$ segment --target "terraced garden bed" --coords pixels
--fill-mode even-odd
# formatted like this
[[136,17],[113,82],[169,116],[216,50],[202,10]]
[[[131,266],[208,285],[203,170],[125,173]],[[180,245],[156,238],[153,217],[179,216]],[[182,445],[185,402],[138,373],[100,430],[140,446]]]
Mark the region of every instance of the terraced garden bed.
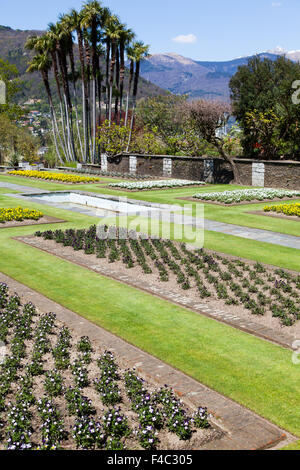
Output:
[[0,208],[0,229],[2,228],[17,227],[22,226],[37,225],[66,222],[63,220],[48,216],[44,216],[42,212],[34,210],[29,209],[25,209],[21,207],[15,208]]
[[88,339],[58,321],[54,313],[43,314],[31,303],[23,304],[17,293],[10,295],[6,283],[0,285],[0,339],[1,343],[0,384],[0,449],[18,450],[33,449],[47,450],[62,449],[106,449],[111,450],[132,449],[198,449],[205,443],[220,438],[223,434],[220,430],[211,425],[207,410],[203,407],[196,410],[188,409],[168,387],[160,389],[146,382],[109,351],[101,350]]
[[148,191],[160,189],[185,188],[193,186],[198,186],[205,185],[206,183],[199,181],[177,180],[173,180],[157,180],[141,182],[127,182],[111,183],[107,187],[120,189],[130,191]]
[[252,202],[259,202],[278,201],[286,199],[299,199],[300,195],[300,191],[285,190],[273,189],[263,188],[265,189],[249,189],[228,191],[218,192],[212,192],[195,194],[192,199],[215,204],[227,205],[233,205],[248,204]]
[[69,175],[71,174],[58,173],[43,171],[12,171],[7,173],[9,175],[18,176],[35,180],[53,181],[65,184],[80,184],[99,183],[100,178],[98,178],[87,176]]
[[296,203],[294,204],[284,204],[272,206],[267,206],[264,208],[264,212],[269,213],[274,213],[283,215],[288,216],[292,216],[300,218],[300,203]]
[[[176,243],[168,240],[150,239],[122,229],[118,231],[112,226],[107,233],[107,227],[97,230],[95,225],[88,230],[77,230],[36,232],[37,242],[32,244],[52,253],[63,256],[74,253],[74,262],[92,267],[100,263],[106,266],[114,264],[118,272],[131,274],[136,277],[144,277],[145,281],[163,283],[170,291],[175,289],[187,296],[205,300],[207,304],[217,308],[223,308],[233,313],[237,312],[243,316],[255,316],[259,321],[275,328],[292,327],[293,331],[299,329],[300,309],[300,276],[283,270],[249,262],[216,253],[209,253],[203,250],[194,251],[187,248],[185,244]],[[108,239],[102,239],[108,234]]]
[[22,222],[25,220],[33,220],[37,221],[43,217],[43,213],[39,211],[29,209],[20,207],[15,207],[17,208],[0,208],[0,224],[3,223],[15,221],[18,222]]

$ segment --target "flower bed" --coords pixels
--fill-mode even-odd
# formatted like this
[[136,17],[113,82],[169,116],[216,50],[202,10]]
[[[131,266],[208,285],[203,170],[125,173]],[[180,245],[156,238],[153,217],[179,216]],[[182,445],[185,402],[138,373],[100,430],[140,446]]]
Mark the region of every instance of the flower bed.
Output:
[[11,221],[15,221],[34,220],[36,221],[43,217],[43,213],[39,211],[24,208],[20,207],[15,207],[17,208],[0,208],[0,223],[10,222]]
[[205,183],[197,181],[179,180],[156,180],[158,181],[135,182],[126,182],[112,183],[108,185],[113,188],[113,187],[130,190],[146,190],[172,188],[176,188],[199,185],[205,185]]
[[58,181],[58,182],[75,184],[82,183],[93,183],[101,181],[99,178],[89,177],[84,177],[76,175],[69,175],[61,173],[57,173],[40,171],[12,171],[7,174],[18,176],[40,179],[48,181]]
[[136,375],[135,370],[125,370],[110,351],[97,351],[88,337],[77,336],[57,320],[55,313],[40,314],[31,302],[23,306],[17,294],[10,296],[6,284],[0,284],[0,340],[6,344],[6,354],[0,365],[0,449],[17,450],[37,449],[42,450],[69,449],[104,450],[141,449],[170,448],[169,443],[173,443],[173,448],[194,448],[218,436],[218,431],[210,430],[209,417],[206,408],[200,408],[195,412],[188,410],[168,386],[161,389],[155,388]]
[[201,193],[195,195],[192,197],[205,201],[212,201],[219,202],[225,204],[235,204],[248,201],[261,201],[279,199],[300,197],[300,191],[285,190],[275,189],[269,189],[251,189],[228,191],[221,192]]
[[272,206],[266,206],[264,209],[265,212],[275,212],[279,214],[283,214],[289,216],[296,216],[300,217],[300,203],[296,203],[294,204],[283,204]]
[[236,259],[231,260],[218,254],[209,254],[203,250],[191,251],[186,248],[185,244],[176,243],[169,240],[162,240],[138,235],[134,232],[128,232],[124,229],[120,229],[104,227],[98,229],[94,226],[87,230],[76,230],[36,232],[36,236],[42,238],[46,241],[52,241],[67,247],[71,247],[76,251],[83,251],[87,255],[95,255],[109,263],[123,263],[129,270],[136,267],[141,271],[137,275],[147,276],[152,274],[164,283],[175,281],[180,289],[187,291],[194,289],[195,295],[208,301],[216,299],[227,306],[233,307],[238,306],[245,311],[257,316],[271,315],[285,326],[292,326],[300,317],[300,275],[293,275],[281,269],[273,269],[266,267],[259,263],[254,264]]

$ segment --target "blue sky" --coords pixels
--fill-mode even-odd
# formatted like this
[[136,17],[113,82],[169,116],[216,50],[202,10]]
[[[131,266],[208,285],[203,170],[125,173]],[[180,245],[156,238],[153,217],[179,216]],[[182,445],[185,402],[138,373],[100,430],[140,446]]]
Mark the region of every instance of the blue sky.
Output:
[[[226,60],[267,50],[280,46],[287,50],[300,49],[300,0],[226,0],[146,0],[107,0],[102,2],[120,17],[121,21],[125,23],[135,31],[140,39],[151,46],[151,53],[175,52],[184,56],[199,60]],[[66,13],[71,7],[80,8],[82,0],[0,0],[0,24],[22,29],[44,29],[49,22],[56,22],[59,13]]]

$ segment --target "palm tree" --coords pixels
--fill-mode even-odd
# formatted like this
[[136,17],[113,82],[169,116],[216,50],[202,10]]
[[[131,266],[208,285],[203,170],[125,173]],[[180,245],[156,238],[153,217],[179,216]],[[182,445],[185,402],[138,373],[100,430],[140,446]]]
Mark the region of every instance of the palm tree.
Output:
[[[105,36],[107,45],[111,50],[110,70],[109,79],[109,114],[108,118],[111,125],[112,115],[112,102],[113,88],[115,76],[116,55],[117,51],[117,46],[120,35],[122,31],[122,26],[119,21],[118,17],[114,15],[109,17],[105,27]],[[108,64],[109,58],[109,54],[106,59]],[[108,73],[108,66],[107,68],[107,75]],[[108,81],[108,75],[107,77],[107,83]]]
[[130,61],[129,81],[128,86],[126,104],[126,108],[125,121],[124,125],[127,127],[128,122],[129,106],[129,100],[131,92],[133,79],[134,75],[135,54],[135,52],[133,46],[127,46],[126,50],[127,56],[127,57]]
[[68,15],[60,15],[60,23],[66,33],[66,42],[65,40],[66,51],[68,54],[70,60],[71,70],[71,76],[73,84],[74,107],[75,113],[77,132],[80,149],[82,160],[84,160],[84,156],[81,135],[79,125],[78,109],[77,90],[76,91],[77,73],[75,67],[74,51],[73,49],[74,45],[73,40],[73,30],[74,32],[72,18]]
[[122,118],[123,100],[124,89],[125,69],[125,53],[126,47],[129,47],[129,45],[133,40],[135,38],[135,34],[131,29],[127,29],[124,27],[121,32],[120,37],[120,117],[119,121],[121,122]]
[[[61,119],[62,125],[62,129],[64,144],[61,144],[64,150],[64,154],[68,162],[72,159],[68,151],[68,147],[65,129],[65,123],[66,119],[63,101],[61,90],[61,86],[58,67],[56,49],[56,39],[51,32],[47,32],[42,38],[43,42],[42,49],[43,51],[47,51],[50,53],[52,60],[53,71],[56,83],[60,109]],[[60,132],[59,138],[61,142]]]
[[32,60],[27,70],[28,73],[32,73],[38,71],[41,73],[44,84],[47,94],[50,108],[51,112],[52,126],[55,145],[57,154],[59,159],[61,163],[64,163],[60,153],[57,140],[55,129],[58,130],[57,122],[56,117],[52,96],[49,80],[49,72],[51,69],[51,60],[49,57],[48,53],[42,53],[35,56]]
[[61,24],[54,24],[50,23],[49,26],[49,30],[55,44],[62,81],[64,94],[64,99],[66,119],[66,124],[68,139],[67,138],[69,152],[73,161],[77,160],[76,156],[73,131],[72,104],[70,93],[68,70],[67,57],[67,35]]
[[[57,129],[58,137],[64,154],[66,158],[69,162],[70,158],[67,151],[67,144],[65,135],[64,124],[64,116],[62,108],[62,99],[60,85],[57,63],[56,55],[55,51],[56,47],[52,40],[51,36],[47,33],[42,36],[32,36],[28,38],[25,44],[25,48],[29,50],[35,50],[38,54],[45,53],[50,53],[52,59],[52,63],[54,71],[54,74],[57,85],[57,89],[58,95],[60,102],[61,115],[62,121],[62,125],[64,140],[64,144],[62,141],[58,127]],[[55,117],[56,115],[55,111],[54,109]],[[53,130],[56,132],[56,129]]]
[[87,130],[88,94],[87,79],[85,63],[85,57],[84,40],[83,31],[81,26],[82,20],[82,13],[72,9],[66,19],[70,31],[76,31],[78,44],[79,56],[81,68],[82,94],[83,131],[84,137],[84,161],[88,161],[89,150],[88,129]]
[[[95,162],[96,156],[96,137],[97,115],[96,102],[97,104],[97,88],[99,92],[99,86],[97,86],[97,81],[100,77],[100,64],[98,58],[98,50],[97,46],[100,38],[98,28],[103,22],[104,17],[109,14],[109,9],[103,9],[98,1],[90,1],[83,6],[81,24],[83,28],[90,29],[90,33],[92,72],[92,126],[93,130],[92,143],[92,156],[93,162]],[[85,44],[89,44],[87,40]]]
[[140,65],[142,60],[149,56],[149,45],[145,45],[142,41],[140,41],[133,44],[133,51],[132,59],[135,64],[135,69],[133,89],[133,100],[132,111],[130,131],[127,148],[126,151],[128,152],[132,136],[135,115],[136,101],[137,97],[138,87],[140,72]]

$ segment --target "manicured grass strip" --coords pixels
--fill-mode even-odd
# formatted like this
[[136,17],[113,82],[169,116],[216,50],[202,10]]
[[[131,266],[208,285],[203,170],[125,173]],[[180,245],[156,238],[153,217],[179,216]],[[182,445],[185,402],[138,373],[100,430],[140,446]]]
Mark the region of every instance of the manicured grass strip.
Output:
[[[85,269],[13,240],[7,237],[33,232],[32,227],[20,228],[0,233],[0,270],[10,276],[99,325],[179,369],[203,383],[244,405],[289,431],[300,436],[300,397],[299,393],[300,381],[300,372],[298,366],[293,365],[291,352],[212,320],[201,316],[135,289],[98,275]],[[82,217],[82,222],[87,222],[90,218]]]
[[[257,214],[248,214],[247,212],[252,211],[263,210],[265,203],[256,203],[247,205],[226,207],[210,204],[205,204],[205,218],[212,220],[244,226],[263,229],[281,233],[299,236],[299,225],[297,221],[277,219]],[[91,185],[72,185],[73,190],[74,189],[96,193],[125,197],[133,199],[165,204],[184,205],[192,202],[180,200],[179,199],[193,197],[196,188],[185,188],[156,191],[130,193],[124,191],[108,189],[102,183],[108,183],[110,179],[101,177],[101,184]],[[24,178],[4,175],[0,175],[0,182],[2,181],[55,191],[60,190],[68,190],[68,186],[59,184],[42,182],[28,181]],[[212,185],[201,189],[200,187],[198,192],[209,192],[230,190],[243,189],[247,189],[250,187],[242,187],[234,185],[228,187],[228,185]],[[193,204],[202,204],[202,202],[196,202]]]
[[8,188],[6,188],[0,187],[0,194],[15,194],[20,193],[19,191],[15,191]]
[[297,441],[289,445],[284,447],[281,449],[279,450],[289,451],[287,450],[292,451],[299,451],[300,449],[300,440],[298,441]]
[[[216,232],[205,231],[204,236],[205,243],[204,244],[205,248],[240,257],[292,270],[299,271],[300,261],[300,255],[299,250],[270,244],[228,235]],[[69,221],[69,225],[64,224],[63,228],[79,228],[88,227],[93,224],[99,224],[100,218],[85,216],[81,214],[31,202],[24,201],[0,195],[0,203],[1,207],[14,207],[21,206],[41,210],[44,214]],[[148,233],[148,221],[142,217],[129,217],[128,220],[135,223],[139,226],[138,231],[144,232]],[[180,226],[176,226],[174,231],[180,235],[182,231]],[[127,225],[127,220],[120,217],[120,225]],[[104,221],[111,224],[114,223],[112,218],[109,218]],[[32,228],[27,233],[33,233],[39,228],[35,227],[34,232]],[[129,228],[135,229],[135,224]],[[183,241],[189,242],[189,240],[183,239]],[[1,229],[7,231],[12,229]],[[59,228],[56,224],[55,229]],[[101,224],[104,223],[102,219]]]

